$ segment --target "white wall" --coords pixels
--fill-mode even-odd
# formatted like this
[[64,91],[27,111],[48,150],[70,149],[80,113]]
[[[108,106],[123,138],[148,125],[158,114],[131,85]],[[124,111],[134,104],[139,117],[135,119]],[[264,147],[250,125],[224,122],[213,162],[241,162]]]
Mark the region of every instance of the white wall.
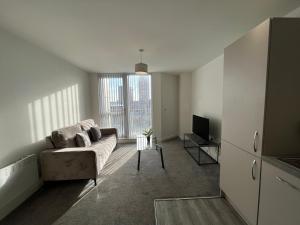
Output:
[[90,114],[90,98],[88,78],[87,74],[76,67],[2,29],[0,29],[0,122],[1,126],[0,133],[0,168],[31,153],[37,153],[45,148],[43,142],[45,136],[50,134],[53,129],[68,125],[73,124],[82,119],[88,118]]
[[193,72],[192,75],[192,113],[204,117],[209,118],[210,122],[210,135],[216,140],[220,141],[221,135],[222,106],[223,90],[223,63],[224,59],[223,54],[209,63]]
[[98,75],[95,73],[91,73],[89,74],[90,88],[91,106],[91,118],[93,118],[96,123],[96,124],[100,124],[99,104],[98,93]]
[[162,94],[161,101],[162,108],[161,111],[162,114],[161,119],[162,128],[161,132],[162,140],[165,140],[173,138],[178,136],[179,118],[178,113],[179,115],[179,81],[178,76],[175,75],[163,74],[161,76],[161,96]]
[[181,73],[179,77],[179,136],[182,140],[183,138],[184,133],[190,133],[192,129],[192,107],[191,103],[192,95],[192,74],[190,73]]
[[[212,139],[220,143],[221,135],[222,108],[223,92],[223,65],[224,57],[221,55],[204,66],[191,73],[184,73],[180,74],[179,85],[179,134],[181,139],[183,139],[183,134],[191,132],[192,128],[192,116],[193,114],[204,117],[209,118],[210,122],[210,134]],[[203,148],[207,153],[216,159],[216,149],[214,148]]]
[[286,17],[300,17],[300,7],[297,8],[286,15]]

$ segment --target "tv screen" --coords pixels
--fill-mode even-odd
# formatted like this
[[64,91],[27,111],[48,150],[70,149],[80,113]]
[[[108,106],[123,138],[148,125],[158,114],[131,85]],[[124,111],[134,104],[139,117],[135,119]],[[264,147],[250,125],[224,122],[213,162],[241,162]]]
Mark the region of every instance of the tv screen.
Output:
[[193,124],[192,129],[193,133],[201,137],[206,140],[209,140],[209,119],[201,117],[194,115],[193,116]]

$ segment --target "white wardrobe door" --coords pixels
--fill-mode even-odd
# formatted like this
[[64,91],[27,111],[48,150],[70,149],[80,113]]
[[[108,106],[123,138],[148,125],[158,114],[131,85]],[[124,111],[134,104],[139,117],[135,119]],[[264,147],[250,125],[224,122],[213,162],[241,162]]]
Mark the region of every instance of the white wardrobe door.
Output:
[[[227,141],[255,155],[261,155],[261,148],[263,128],[264,112],[266,84],[268,49],[269,21],[266,21],[249,32],[243,37],[225,49],[224,58],[224,73],[223,106],[222,135],[222,139]],[[254,136],[257,131],[256,140],[254,143]],[[254,145],[257,150],[254,150]]]

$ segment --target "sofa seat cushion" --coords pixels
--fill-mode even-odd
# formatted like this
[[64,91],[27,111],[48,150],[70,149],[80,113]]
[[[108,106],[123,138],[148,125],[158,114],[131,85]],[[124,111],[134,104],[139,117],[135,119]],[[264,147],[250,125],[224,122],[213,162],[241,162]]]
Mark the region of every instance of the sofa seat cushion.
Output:
[[75,125],[59,129],[55,131],[53,131],[51,136],[53,144],[54,144],[56,148],[62,148],[75,147],[77,146],[75,136],[76,138],[76,134],[82,132],[81,126],[78,124],[76,125]]
[[98,169],[101,170],[106,162],[108,158],[114,149],[117,143],[117,140],[116,135],[108,135],[110,136],[105,136],[100,139],[100,141],[93,143],[92,142],[92,147],[95,151],[97,155],[98,165]]

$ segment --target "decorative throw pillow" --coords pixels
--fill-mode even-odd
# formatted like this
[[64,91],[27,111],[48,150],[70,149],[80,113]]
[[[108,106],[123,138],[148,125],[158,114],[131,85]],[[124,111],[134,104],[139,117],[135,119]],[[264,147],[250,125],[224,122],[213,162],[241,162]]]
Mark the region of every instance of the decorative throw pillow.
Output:
[[82,132],[82,130],[80,125],[77,124],[72,126],[62,128],[54,131],[52,132],[51,137],[53,143],[56,148],[61,148],[74,147],[78,146],[76,144],[76,134],[80,132]]
[[99,141],[101,138],[101,132],[99,127],[97,126],[93,126],[95,127],[91,127],[90,131],[91,139],[93,142]]
[[47,136],[45,139],[46,145],[46,149],[54,149],[54,143],[52,141],[51,136]]
[[81,147],[89,147],[91,146],[91,142],[89,137],[86,131],[82,131],[84,132],[78,133],[76,135],[76,141],[78,146]]

